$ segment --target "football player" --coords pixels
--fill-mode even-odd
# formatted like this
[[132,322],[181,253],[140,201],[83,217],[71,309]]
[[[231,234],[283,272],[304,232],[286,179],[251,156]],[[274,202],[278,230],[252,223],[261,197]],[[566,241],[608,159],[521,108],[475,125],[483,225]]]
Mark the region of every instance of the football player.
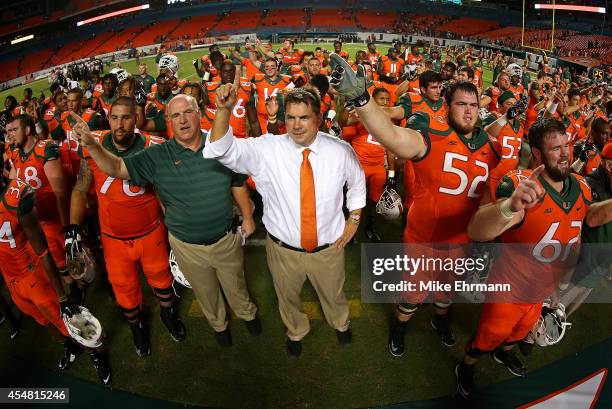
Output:
[[[185,327],[179,318],[174,305],[173,278],[169,270],[167,235],[157,197],[151,186],[143,187],[133,187],[126,181],[113,178],[101,171],[89,155],[86,148],[80,147],[82,159],[77,182],[72,193],[70,215],[70,224],[67,228],[66,240],[68,257],[75,260],[82,250],[82,224],[84,219],[88,192],[93,183],[98,200],[98,211],[102,236],[102,246],[109,280],[112,285],[116,300],[130,325],[136,352],[141,357],[148,356],[151,350],[149,338],[141,318],[142,292],[139,277],[139,265],[160,303],[160,317],[175,341],[182,342],[185,338]],[[103,148],[121,157],[131,155],[153,144],[163,143],[164,139],[153,136],[143,136],[135,132],[136,103],[130,97],[119,97],[113,105],[109,117],[111,130],[94,134]],[[72,112],[71,117],[77,122],[75,132],[90,132],[87,123]]]
[[116,90],[118,86],[118,80],[116,75],[110,73],[105,75],[104,76],[102,82],[103,92],[100,96],[94,97],[93,101],[91,105],[93,109],[97,111],[105,117],[107,117],[111,105],[117,97],[116,94]]
[[77,284],[69,274],[66,262],[63,228],[69,224],[69,183],[64,171],[62,162],[60,158],[60,146],[58,142],[53,140],[45,140],[39,141],[34,133],[35,125],[33,120],[28,114],[23,114],[12,121],[7,128],[7,132],[14,143],[15,148],[11,153],[10,162],[11,166],[10,179],[20,179],[32,188],[35,194],[39,218],[52,256],[64,280],[70,287],[71,295],[75,297],[72,301],[78,304],[82,301],[82,295]]
[[[491,353],[496,361],[506,366],[511,373],[517,376],[524,376],[526,372],[524,364],[513,352],[513,346],[527,335],[539,319],[543,300],[555,291],[563,275],[574,267],[577,259],[577,252],[571,247],[579,243],[583,222],[592,227],[612,221],[612,199],[591,204],[591,189],[582,177],[572,174],[569,161],[569,145],[565,127],[558,121],[548,118],[536,122],[530,130],[528,136],[532,151],[531,169],[510,171],[497,187],[494,204],[486,197],[468,225],[468,233],[474,241],[488,241],[499,237],[500,243],[525,243],[522,247],[502,245],[501,252],[489,278],[488,283],[511,283],[512,291],[507,294],[493,294],[484,305],[476,335],[466,346],[464,360],[455,367],[458,393],[467,398],[473,389],[474,364],[482,354]],[[544,249],[558,242],[559,251],[548,252]]]
[[[393,151],[400,158],[412,160],[417,177],[414,201],[408,212],[408,221],[404,234],[404,243],[412,243],[411,248],[419,250],[419,254],[432,254],[437,257],[464,257],[463,249],[434,251],[429,243],[440,243],[467,244],[470,240],[466,232],[468,222],[478,207],[480,196],[487,191],[486,184],[490,169],[496,166],[498,160],[488,135],[480,128],[476,127],[479,107],[477,89],[472,83],[460,82],[451,84],[445,101],[447,116],[446,120],[419,111],[409,118],[406,128],[396,127],[378,105],[370,100],[370,95],[366,89],[365,78],[362,68],[356,74],[335,54],[331,54],[334,70],[331,82],[335,89],[355,105],[361,121],[368,131],[386,148]],[[404,354],[404,336],[407,324],[429,293],[422,291],[415,291],[406,295],[403,302],[397,305],[397,315],[389,338],[389,350],[395,357]],[[450,327],[448,315],[452,294],[434,293],[435,314],[431,323],[446,346],[454,345],[455,339]],[[438,271],[417,271],[414,278],[421,281],[434,279],[453,280],[454,271],[448,274]]]
[[[501,72],[498,76],[495,82],[489,87],[485,91],[480,100],[480,107],[486,107],[490,113],[499,112],[498,98],[500,94],[507,90],[510,85],[510,79],[509,75],[505,72]],[[513,96],[516,101],[516,97],[513,94]]]
[[267,58],[264,64],[264,74],[260,73],[256,74],[251,81],[255,90],[257,105],[257,112],[261,130],[267,130],[268,113],[265,105],[268,98],[276,96],[278,92],[286,88],[290,89],[295,87],[289,76],[279,74],[277,62],[274,58]]
[[[354,110],[348,112],[346,120],[340,121],[343,126],[342,133],[343,139],[351,144],[364,171],[367,184],[369,214],[366,219],[366,236],[373,242],[380,242],[381,238],[375,228],[376,220],[376,206],[386,185],[396,190],[395,167],[395,155],[387,150],[359,123],[359,119]],[[390,93],[383,87],[374,89],[371,96],[380,107],[389,107]]]
[[[2,267],[2,274],[6,282],[13,301],[22,312],[32,317],[41,325],[45,326],[51,323],[56,332],[64,342],[64,355],[58,365],[60,370],[68,370],[84,349],[69,338],[67,329],[61,316],[69,317],[78,312],[78,307],[68,299],[61,284],[60,275],[48,248],[38,217],[38,212],[35,206],[35,192],[28,184],[19,179],[10,180],[0,177],[0,263]],[[111,383],[112,373],[107,357],[94,349],[87,349],[91,362],[95,369],[101,382],[107,386]],[[11,123],[11,132],[15,133],[13,124],[20,122],[19,118]],[[33,123],[29,123],[25,126],[34,127]],[[17,136],[21,142],[21,135]]]

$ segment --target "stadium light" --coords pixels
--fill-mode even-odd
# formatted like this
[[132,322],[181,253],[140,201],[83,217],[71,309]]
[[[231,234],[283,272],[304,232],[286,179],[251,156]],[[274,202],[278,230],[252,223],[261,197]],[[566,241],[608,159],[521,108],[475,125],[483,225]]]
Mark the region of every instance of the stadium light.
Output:
[[583,6],[575,5],[538,4],[534,4],[535,9],[548,9],[557,10],[576,11],[593,12],[597,13],[606,14],[606,8],[604,7]]
[[17,44],[22,42],[30,40],[34,38],[34,36],[35,35],[31,34],[30,35],[18,38],[15,38],[15,39],[11,41],[11,45]]
[[124,9],[109,13],[88,19],[81,21],[77,22],[77,26],[81,26],[87,24],[97,21],[116,16],[142,10],[149,9],[149,3],[142,5],[134,7]]

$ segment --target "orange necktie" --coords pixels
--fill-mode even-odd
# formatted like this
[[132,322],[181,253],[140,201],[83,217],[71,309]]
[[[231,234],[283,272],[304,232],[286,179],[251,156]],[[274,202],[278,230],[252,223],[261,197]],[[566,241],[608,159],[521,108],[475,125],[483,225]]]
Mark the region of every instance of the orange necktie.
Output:
[[308,157],[311,151],[310,149],[303,150],[303,160],[300,173],[300,194],[301,216],[301,244],[302,248],[311,253],[318,245],[317,234],[316,211],[315,189],[313,171]]

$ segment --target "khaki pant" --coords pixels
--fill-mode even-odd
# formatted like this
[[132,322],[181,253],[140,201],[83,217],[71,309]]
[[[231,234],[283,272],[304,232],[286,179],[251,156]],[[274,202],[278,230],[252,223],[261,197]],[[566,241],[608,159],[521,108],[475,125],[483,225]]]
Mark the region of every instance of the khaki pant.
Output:
[[316,253],[303,253],[284,248],[274,242],[268,236],[266,243],[267,262],[272,276],[275,289],[278,298],[280,315],[287,329],[287,337],[294,341],[298,341],[305,337],[310,329],[308,317],[301,309],[300,295],[304,282],[309,279],[319,298],[323,312],[329,325],[340,331],[346,331],[349,326],[349,307],[343,289],[345,279],[344,262],[344,249],[339,249],[333,246]]
[[230,307],[239,318],[249,321],[256,317],[257,308],[250,298],[245,281],[243,266],[243,252],[239,235],[230,232],[215,244],[211,245],[201,245],[184,243],[169,233],[169,242],[181,270],[191,286],[206,318],[214,330],[218,332],[226,330],[228,324],[228,320],[223,293]]

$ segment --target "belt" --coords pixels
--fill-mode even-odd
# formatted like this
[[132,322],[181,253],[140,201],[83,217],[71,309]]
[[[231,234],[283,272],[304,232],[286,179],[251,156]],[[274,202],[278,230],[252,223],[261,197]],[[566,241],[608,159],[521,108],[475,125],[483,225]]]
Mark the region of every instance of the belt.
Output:
[[196,243],[190,243],[193,244],[202,245],[206,245],[206,246],[215,244],[221,240],[223,238],[229,233],[231,232],[235,234],[237,231],[238,223],[238,219],[236,215],[232,221],[232,222],[229,228],[222,234],[218,237],[212,240],[204,242]]
[[317,247],[310,252],[306,250],[301,248],[297,248],[287,244],[282,241],[274,236],[270,233],[268,233],[269,238],[275,243],[280,246],[282,247],[293,251],[309,253],[316,253],[325,249],[326,249],[332,245],[330,244],[325,244]]

